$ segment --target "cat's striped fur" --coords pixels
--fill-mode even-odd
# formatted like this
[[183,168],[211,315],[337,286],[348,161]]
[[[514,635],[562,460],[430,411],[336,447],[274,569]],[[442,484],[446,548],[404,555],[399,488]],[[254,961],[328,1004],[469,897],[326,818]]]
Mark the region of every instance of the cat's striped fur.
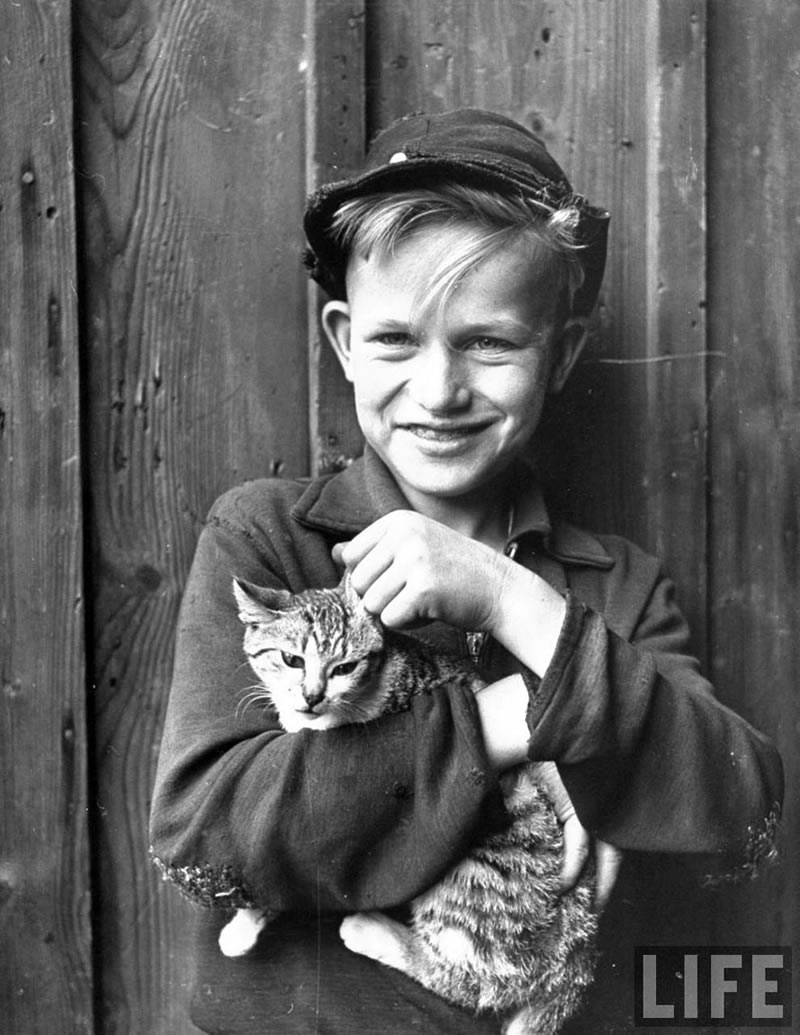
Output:
[[[477,1012],[493,1011],[502,1016],[507,1035],[554,1035],[575,1011],[594,974],[597,919],[592,909],[592,884],[590,876],[565,895],[557,894],[563,839],[552,805],[537,781],[537,765],[532,763],[502,777],[506,806],[512,820],[508,828],[482,841],[434,887],[411,903],[412,923],[407,927],[378,914],[358,914],[344,919],[340,933],[349,948],[400,969],[451,1002]],[[237,582],[234,587],[245,631],[244,648],[261,683],[249,698],[271,704],[285,729],[322,729],[371,719],[408,707],[411,697],[458,682],[476,693],[484,684],[470,666],[387,629],[365,612],[346,580],[334,590],[310,590],[296,596]],[[251,946],[272,915],[258,910],[240,910],[221,935],[220,944],[228,955],[239,955]]]

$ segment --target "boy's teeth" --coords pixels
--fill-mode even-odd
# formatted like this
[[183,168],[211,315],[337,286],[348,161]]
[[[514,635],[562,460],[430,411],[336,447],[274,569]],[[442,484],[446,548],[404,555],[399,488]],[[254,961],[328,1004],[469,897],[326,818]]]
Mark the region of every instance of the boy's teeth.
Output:
[[416,434],[426,438],[448,438],[459,437],[467,432],[467,428],[443,428],[439,429],[422,426],[415,426],[413,429]]

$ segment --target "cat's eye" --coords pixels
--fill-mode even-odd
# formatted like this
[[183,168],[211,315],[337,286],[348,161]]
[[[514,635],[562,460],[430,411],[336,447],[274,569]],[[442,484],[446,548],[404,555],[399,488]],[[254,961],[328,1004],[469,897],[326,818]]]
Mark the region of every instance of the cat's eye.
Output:
[[281,651],[281,656],[284,663],[287,667],[294,668],[304,668],[304,659],[300,656]]
[[332,668],[330,674],[333,676],[339,676],[351,674],[355,670],[358,665],[358,660],[353,660],[355,661],[344,662],[337,665]]

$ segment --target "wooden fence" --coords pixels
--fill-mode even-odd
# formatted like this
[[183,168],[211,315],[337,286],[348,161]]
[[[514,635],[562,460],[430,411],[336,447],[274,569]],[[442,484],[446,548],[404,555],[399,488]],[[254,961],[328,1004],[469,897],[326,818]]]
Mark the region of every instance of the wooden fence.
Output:
[[560,448],[546,459],[555,492],[570,514],[594,528],[619,531],[665,557],[722,698],[779,741],[789,783],[781,865],[757,885],[715,899],[702,920],[706,940],[798,945],[799,822],[797,804],[800,659],[800,361],[798,353],[800,126],[800,6],[787,0],[460,0],[137,0],[7,1],[0,6],[0,701],[0,918],[1,1028],[16,1035],[188,1033],[182,1005],[189,907],[159,883],[146,857],[149,796],[169,678],[175,614],[203,515],[216,495],[239,480],[266,474],[291,476],[343,462],[359,445],[344,386],[317,335],[315,294],[301,268],[300,216],[307,189],[357,163],[368,135],[404,111],[476,104],[505,112],[541,132],[583,193],[612,210],[611,258],[587,356],[553,420]]

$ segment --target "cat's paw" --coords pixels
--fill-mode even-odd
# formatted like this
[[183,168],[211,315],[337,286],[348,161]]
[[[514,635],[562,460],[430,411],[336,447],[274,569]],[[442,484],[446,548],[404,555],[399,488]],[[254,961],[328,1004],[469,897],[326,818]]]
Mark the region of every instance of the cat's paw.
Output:
[[407,949],[411,935],[409,928],[379,912],[355,914],[345,917],[340,926],[339,932],[343,942],[350,951],[366,956],[383,964],[403,971],[407,970]]
[[504,1021],[501,1031],[503,1035],[557,1035],[568,1017],[573,1013],[571,1009],[559,1010],[557,1006],[537,1005],[526,1004]]
[[261,931],[267,923],[267,919],[262,911],[251,909],[240,909],[228,923],[222,928],[218,940],[219,946],[223,954],[229,957],[238,957],[244,955],[254,947]]
[[283,709],[279,714],[279,719],[285,731],[291,733],[297,732],[304,729],[323,731],[342,724],[341,720],[336,717],[332,712],[326,712],[320,715],[314,713],[297,711],[292,709]]
[[279,713],[279,720],[284,730],[288,733],[294,733],[309,727],[308,713],[299,712],[292,709],[282,709]]

